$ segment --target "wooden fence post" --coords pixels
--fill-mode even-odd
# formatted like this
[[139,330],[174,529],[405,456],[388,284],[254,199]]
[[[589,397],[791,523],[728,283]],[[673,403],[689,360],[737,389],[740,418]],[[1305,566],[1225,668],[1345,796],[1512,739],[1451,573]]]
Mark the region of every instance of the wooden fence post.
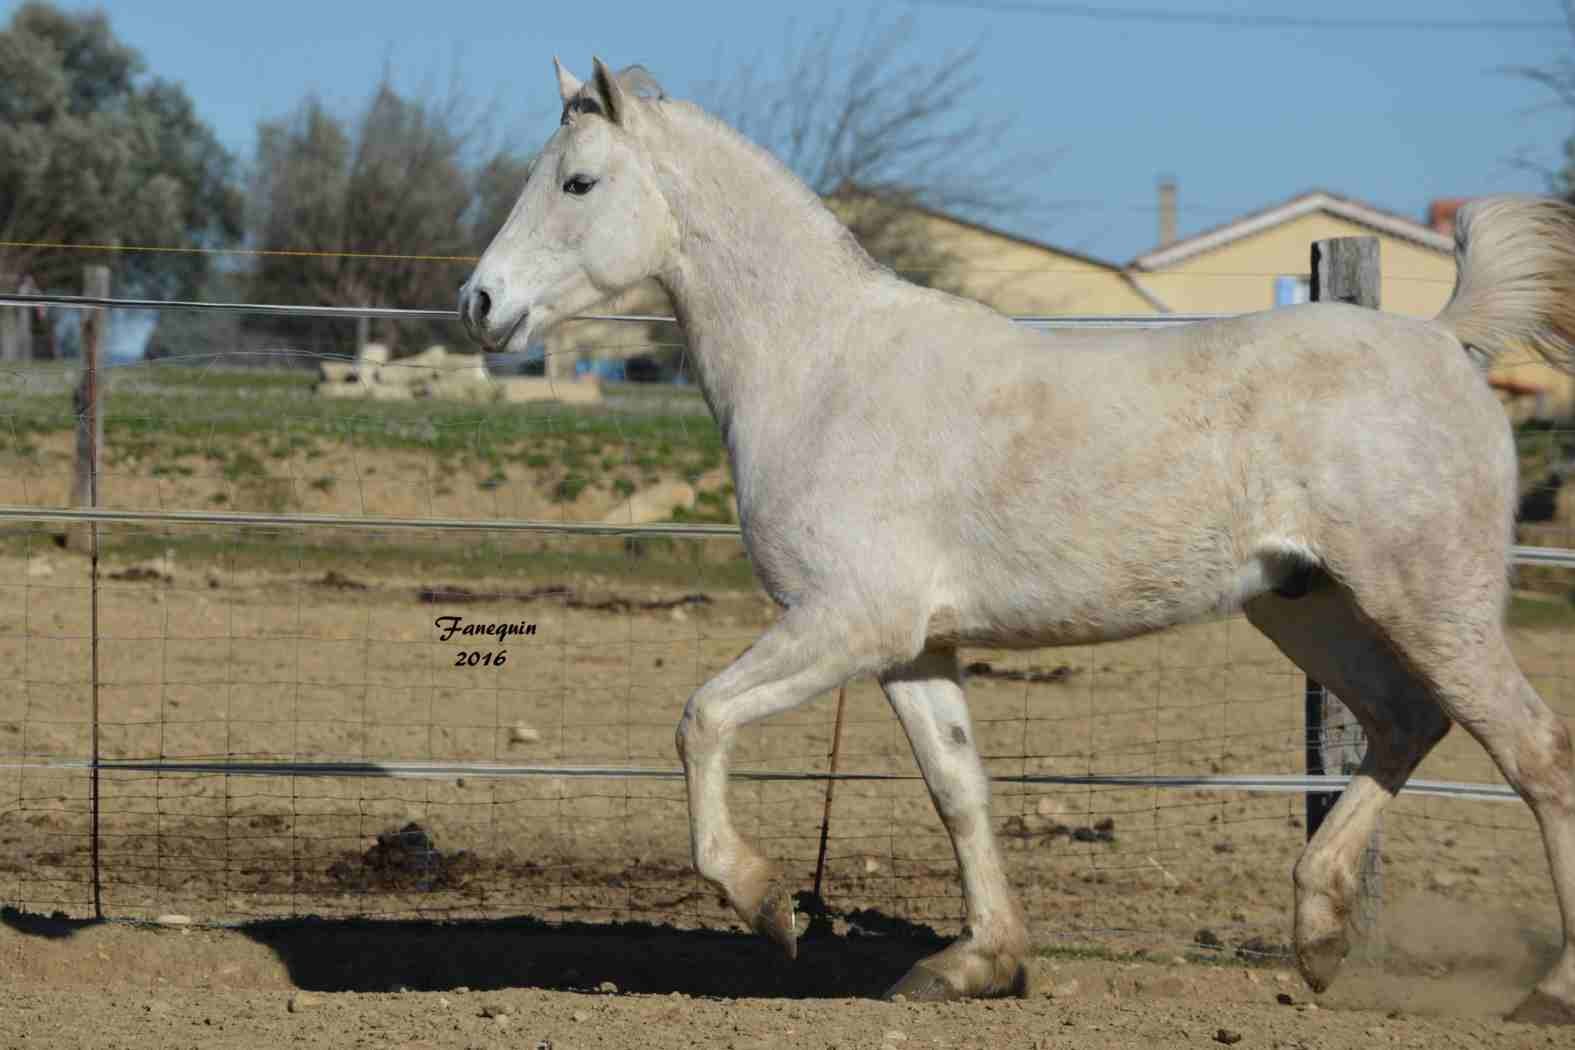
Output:
[[[1313,243],[1311,251],[1311,300],[1324,302],[1336,301],[1377,309],[1380,302],[1379,240],[1374,236],[1327,239]],[[1307,736],[1306,761],[1308,775],[1351,774],[1358,769],[1366,750],[1365,734],[1355,716],[1330,692],[1310,677],[1306,681],[1305,699]],[[1363,950],[1370,954],[1381,951],[1380,915],[1382,896],[1381,823],[1363,853],[1359,874],[1358,895],[1351,920]],[[1310,792],[1307,796],[1307,832],[1310,840],[1339,796],[1334,793]]]

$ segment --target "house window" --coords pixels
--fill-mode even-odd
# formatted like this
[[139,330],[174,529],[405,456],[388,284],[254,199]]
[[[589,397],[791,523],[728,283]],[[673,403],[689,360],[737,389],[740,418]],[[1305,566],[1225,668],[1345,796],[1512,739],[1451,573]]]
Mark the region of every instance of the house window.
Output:
[[1274,278],[1274,303],[1276,307],[1293,305],[1308,302],[1310,298],[1310,278],[1306,276],[1286,275]]

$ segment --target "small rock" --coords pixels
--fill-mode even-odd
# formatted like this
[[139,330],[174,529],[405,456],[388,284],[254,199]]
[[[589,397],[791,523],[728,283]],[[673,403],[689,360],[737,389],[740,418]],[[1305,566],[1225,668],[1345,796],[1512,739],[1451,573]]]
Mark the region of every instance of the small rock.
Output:
[[553,1050],[553,1045],[549,1039],[542,1039],[535,1046],[534,1050]]
[[517,744],[532,743],[540,741],[540,735],[539,731],[521,721],[515,723],[511,728],[509,736],[510,743]]
[[452,1006],[452,1001],[444,996],[439,996],[437,1002],[441,1008],[448,1008]]
[[287,1004],[288,1011],[292,1013],[298,1013],[321,1005],[322,1000],[319,996],[309,992],[299,991],[291,994]]
[[480,1016],[484,1018],[498,1018],[506,1016],[513,1012],[512,1006],[506,1003],[489,1001],[480,1006]]
[[898,993],[893,995],[891,1001],[895,1003],[906,1003],[907,999],[906,994]]
[[574,1011],[571,1018],[576,1022],[582,1023],[589,1020],[590,1015],[585,1011]]
[[1239,1032],[1223,1028],[1219,1028],[1214,1035],[1214,1040],[1219,1043],[1226,1045],[1233,1045],[1241,1041],[1244,1036]]
[[185,914],[171,914],[159,915],[155,921],[158,925],[174,927],[189,926],[192,921],[190,917]]
[[497,1015],[493,1020],[496,1026],[500,1028],[506,1028],[510,1026],[512,1019],[508,1014]]
[[882,869],[879,861],[872,857],[865,857],[863,865],[864,871],[866,875],[872,875],[877,873]]
[[1055,799],[1048,797],[1041,797],[1036,804],[1036,814],[1043,818],[1050,818],[1062,815],[1064,808]]
[[1317,1012],[1319,1008],[1316,1003],[1309,1002],[1297,1005],[1297,1010],[1304,1012]]
[[619,990],[617,985],[611,981],[602,981],[598,987],[598,991],[605,994],[617,995]]
[[675,606],[670,613],[670,618],[676,622],[687,622],[688,616],[682,608]]
[[1294,1005],[1294,999],[1290,994],[1282,992],[1276,995],[1276,1002],[1281,1005],[1288,1006]]
[[159,1015],[167,1014],[170,1010],[169,1004],[161,1000],[154,999],[144,1004],[144,1010],[150,1014]]

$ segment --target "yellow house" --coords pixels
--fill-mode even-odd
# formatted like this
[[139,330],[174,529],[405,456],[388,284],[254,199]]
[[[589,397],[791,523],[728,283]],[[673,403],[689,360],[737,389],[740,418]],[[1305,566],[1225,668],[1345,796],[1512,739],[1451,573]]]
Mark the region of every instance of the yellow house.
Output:
[[[1455,278],[1452,236],[1421,223],[1333,193],[1316,190],[1160,247],[1132,261],[1125,270],[1168,309],[1178,313],[1235,313],[1271,308],[1290,285],[1305,284],[1310,264],[1309,247],[1314,240],[1344,236],[1376,236],[1379,241],[1382,309],[1423,319],[1437,314],[1448,301]],[[1575,403],[1575,380],[1528,352],[1499,359],[1490,375],[1515,417],[1567,415]]]
[[[1381,307],[1391,312],[1423,318],[1437,315],[1452,293],[1455,275],[1453,237],[1422,223],[1327,191],[1314,190],[1160,247],[1122,266],[942,214],[919,209],[934,239],[961,262],[952,282],[956,290],[1012,315],[1064,315],[1230,314],[1257,311],[1304,299],[1308,293],[1311,242],[1346,236],[1376,236],[1380,241]],[[1568,414],[1575,403],[1575,381],[1528,352],[1499,360],[1491,375],[1515,416]]]
[[[936,252],[948,259],[943,287],[1014,316],[1102,316],[1147,315],[1167,311],[1165,305],[1151,296],[1120,265],[924,207],[907,207]],[[831,201],[833,209],[846,219],[848,203]],[[923,274],[903,273],[918,279]]]

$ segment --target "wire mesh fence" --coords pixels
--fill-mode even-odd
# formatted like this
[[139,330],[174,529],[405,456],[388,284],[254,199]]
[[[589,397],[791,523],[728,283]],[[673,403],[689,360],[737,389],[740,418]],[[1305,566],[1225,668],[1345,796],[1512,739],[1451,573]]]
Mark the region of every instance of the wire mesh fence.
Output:
[[[283,360],[345,361],[336,344],[300,339],[284,354],[218,352],[109,368],[96,567],[67,543],[73,430],[71,366],[9,366],[0,383],[0,901],[31,910],[107,914],[146,919],[173,912],[212,922],[306,915],[571,918],[730,926],[735,918],[690,871],[684,792],[672,732],[689,693],[751,643],[776,612],[755,584],[739,537],[720,437],[693,387],[604,383],[594,403],[444,399],[342,401],[321,396],[315,371],[277,366]],[[1015,883],[1042,936],[1273,954],[1287,941],[1291,864],[1306,839],[1302,674],[1236,617],[1099,647],[966,654],[976,740],[996,781],[994,815]],[[954,931],[961,917],[953,855],[898,728],[873,681],[849,686],[821,894],[841,923],[871,929],[908,922]],[[1429,758],[1385,820],[1386,894],[1514,901],[1531,928],[1552,927],[1553,904],[1536,827],[1472,740],[1457,731]],[[742,733],[732,790],[739,827],[808,888],[816,870],[835,711],[826,699]],[[1570,582],[1564,562],[1523,549],[1510,616],[1515,653],[1549,703],[1571,718]],[[1572,435],[1536,422],[1519,428],[1530,509],[1521,540],[1542,549],[1571,547],[1571,509],[1561,483]],[[677,526],[640,527],[641,508]]]

